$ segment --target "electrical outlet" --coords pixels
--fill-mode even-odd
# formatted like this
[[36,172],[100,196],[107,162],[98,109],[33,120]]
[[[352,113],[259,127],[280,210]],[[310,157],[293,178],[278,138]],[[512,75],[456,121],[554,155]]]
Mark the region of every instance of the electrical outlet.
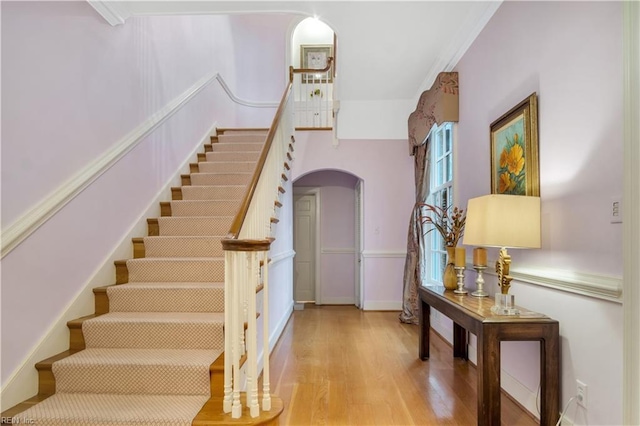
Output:
[[577,389],[576,393],[577,399],[578,406],[579,405],[586,409],[587,407],[587,385],[579,380],[576,380]]

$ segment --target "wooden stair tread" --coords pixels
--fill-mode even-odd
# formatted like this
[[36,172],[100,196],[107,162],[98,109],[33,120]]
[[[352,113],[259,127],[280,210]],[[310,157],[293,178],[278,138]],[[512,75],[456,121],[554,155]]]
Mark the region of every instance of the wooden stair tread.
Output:
[[216,132],[217,136],[225,134],[227,132],[268,132],[270,128],[218,128],[217,127]]
[[50,357],[36,363],[35,365],[36,369],[41,370],[50,370],[53,363],[60,360],[79,352],[79,351],[70,349],[62,352]]
[[81,328],[83,322],[89,319],[95,318],[99,316],[100,315],[93,314],[89,315],[70,320],[66,323],[69,328]]

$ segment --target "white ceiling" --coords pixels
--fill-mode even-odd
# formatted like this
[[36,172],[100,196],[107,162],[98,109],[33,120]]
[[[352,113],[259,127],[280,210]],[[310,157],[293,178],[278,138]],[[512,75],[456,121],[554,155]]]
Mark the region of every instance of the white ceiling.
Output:
[[420,93],[430,87],[438,72],[451,70],[499,6],[501,1],[251,1],[148,1],[113,3],[105,1],[99,2],[118,18],[141,15],[250,12],[285,12],[307,16],[316,16],[334,29],[338,39],[339,92],[341,101],[379,101],[405,99],[418,99]]

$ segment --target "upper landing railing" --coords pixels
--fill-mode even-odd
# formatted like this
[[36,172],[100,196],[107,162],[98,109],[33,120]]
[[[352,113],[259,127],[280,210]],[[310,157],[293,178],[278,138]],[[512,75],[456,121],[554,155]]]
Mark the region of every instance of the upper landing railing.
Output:
[[322,69],[296,69],[291,66],[289,70],[290,82],[294,87],[294,91],[295,107],[294,111],[295,117],[295,127],[299,130],[329,130],[333,128],[334,122],[334,93],[333,58],[329,57],[327,62],[327,66]]

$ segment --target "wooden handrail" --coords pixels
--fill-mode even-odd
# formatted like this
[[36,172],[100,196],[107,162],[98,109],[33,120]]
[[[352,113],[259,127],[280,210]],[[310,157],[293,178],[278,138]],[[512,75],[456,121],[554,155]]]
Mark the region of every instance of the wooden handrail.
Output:
[[254,251],[268,251],[270,248],[270,244],[274,241],[274,237],[262,240],[228,239],[223,239],[222,242],[223,249],[226,251],[241,251],[245,252]]
[[268,133],[251,181],[249,185],[248,190],[243,199],[240,208],[233,221],[227,237],[233,239],[237,239],[245,219],[263,169],[277,129],[285,110],[286,104],[292,88],[292,84],[290,81],[286,87],[271,126]]
[[303,68],[297,69],[292,66],[289,67],[289,71],[290,83],[292,83],[294,74],[311,73],[321,73],[326,72],[330,70],[333,64],[333,57],[329,57],[327,60],[327,66],[322,69],[313,69]]

